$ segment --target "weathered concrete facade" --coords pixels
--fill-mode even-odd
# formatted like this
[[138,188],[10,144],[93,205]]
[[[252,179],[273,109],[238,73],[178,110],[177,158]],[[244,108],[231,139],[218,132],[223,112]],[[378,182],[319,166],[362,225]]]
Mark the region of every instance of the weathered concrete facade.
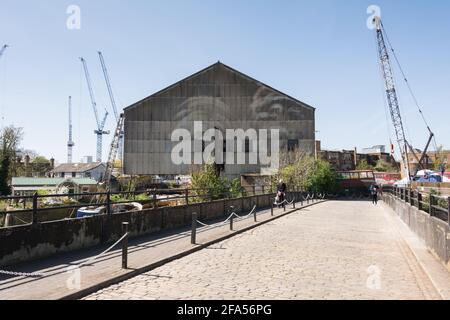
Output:
[[[186,164],[176,165],[171,160],[171,153],[177,142],[171,142],[172,131],[182,128],[189,130],[193,136],[194,121],[203,121],[203,130],[212,129],[218,130],[225,136],[226,129],[269,129],[280,129],[280,151],[295,147],[310,154],[314,154],[315,134],[315,109],[219,62],[125,109],[124,170],[126,174],[137,175],[162,174],[190,174],[191,166]],[[230,176],[238,176],[243,173],[261,173],[261,163],[250,165],[248,161],[243,165],[233,165],[225,163],[224,174]],[[255,151],[252,145],[249,149],[236,151],[249,154]]]

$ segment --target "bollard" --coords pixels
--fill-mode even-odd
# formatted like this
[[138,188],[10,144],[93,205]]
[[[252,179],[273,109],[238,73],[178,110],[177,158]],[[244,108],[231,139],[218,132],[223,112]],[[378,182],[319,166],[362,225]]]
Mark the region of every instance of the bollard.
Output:
[[123,222],[122,225],[122,231],[124,235],[126,235],[122,241],[122,269],[127,269],[128,267],[128,229],[129,223],[127,222]]
[[234,231],[233,230],[234,216],[231,216],[230,219],[230,231]]
[[196,243],[196,238],[197,220],[197,213],[193,212],[195,213],[192,213],[192,221],[191,238],[191,244],[195,245]]
[[254,218],[254,222],[257,222],[257,214],[256,209],[253,214]]
[[293,200],[293,209],[295,209],[296,208],[295,197]]
[[275,202],[271,201],[271,216],[274,216],[274,203]]

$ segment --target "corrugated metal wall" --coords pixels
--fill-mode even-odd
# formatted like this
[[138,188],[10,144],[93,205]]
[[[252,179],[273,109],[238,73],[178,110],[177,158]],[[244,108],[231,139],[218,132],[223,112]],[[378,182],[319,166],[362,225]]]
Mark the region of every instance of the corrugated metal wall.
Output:
[[[126,109],[125,120],[124,170],[126,174],[138,175],[155,174],[189,174],[191,165],[174,165],[171,160],[171,150],[178,142],[171,142],[171,134],[175,129],[182,128],[190,130],[193,136],[193,121],[203,121],[203,129],[218,128],[223,132],[227,129],[280,129],[282,147],[286,149],[288,139],[298,139],[300,148],[310,153],[314,151],[315,132],[314,109],[238,73],[222,64],[218,63],[191,77]],[[225,175],[239,175],[243,173],[260,173],[259,165],[226,165]]]

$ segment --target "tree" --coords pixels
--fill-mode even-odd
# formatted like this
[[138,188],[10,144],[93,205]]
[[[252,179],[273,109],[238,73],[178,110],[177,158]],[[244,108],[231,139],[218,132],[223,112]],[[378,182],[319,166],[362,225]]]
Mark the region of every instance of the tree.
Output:
[[370,165],[367,161],[367,160],[364,159],[364,160],[359,161],[356,167],[356,170],[374,170],[374,166]]
[[381,172],[398,173],[399,171],[399,167],[393,165],[381,159],[381,160],[378,161],[374,169],[376,170],[374,171]]
[[31,163],[33,174],[35,174],[38,176],[45,176],[48,172],[52,170],[51,164],[50,160],[49,160],[42,156],[36,156]]
[[4,156],[3,156],[1,161],[0,176],[0,195],[5,196],[10,195],[11,193],[11,188],[9,184],[10,161],[10,156],[6,155]]
[[13,126],[8,126],[3,129],[0,135],[0,161],[1,165],[0,172],[0,193],[3,195],[9,195],[11,192],[9,184],[15,168],[12,164],[15,163],[16,156],[16,152],[18,149],[23,137],[23,132],[22,128],[17,128]]
[[447,162],[447,156],[442,145],[438,147],[438,148],[436,151],[435,156],[433,160],[433,169],[436,171],[441,171],[442,167],[443,167],[446,169],[448,169],[449,165]]
[[196,196],[196,200],[201,202],[221,199],[229,197],[234,198],[240,196],[243,192],[239,179],[235,179],[231,180],[220,176],[217,172],[216,167],[214,163],[210,163],[202,166],[202,167],[192,174],[192,188]]
[[334,192],[337,188],[337,174],[332,167],[331,164],[326,161],[312,157],[303,153],[299,155],[297,152],[297,157],[293,162],[284,165],[281,169],[279,174],[273,177],[272,184],[276,185],[279,179],[282,179],[287,185],[289,190],[301,191],[328,192]]

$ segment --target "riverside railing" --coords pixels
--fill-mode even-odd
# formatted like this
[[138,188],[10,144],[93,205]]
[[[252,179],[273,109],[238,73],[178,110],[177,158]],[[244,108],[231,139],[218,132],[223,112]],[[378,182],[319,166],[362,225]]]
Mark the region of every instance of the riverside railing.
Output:
[[[6,224],[7,216],[14,217],[15,222],[11,225],[34,224],[38,222],[40,214],[44,212],[49,213],[59,210],[67,210],[66,216],[63,219],[76,217],[76,213],[78,209],[88,207],[97,208],[101,208],[99,214],[110,214],[128,211],[129,209],[121,209],[114,206],[138,202],[144,205],[144,209],[149,209],[158,208],[162,202],[170,205],[174,203],[177,205],[188,205],[194,203],[211,202],[209,201],[235,198],[260,195],[275,194],[274,186],[266,185],[262,186],[258,186],[247,186],[238,191],[234,192],[227,191],[217,192],[213,189],[199,188],[157,189],[149,189],[133,191],[109,192],[84,193],[72,194],[51,194],[45,195],[35,194],[31,196],[12,196],[0,197],[0,203],[9,207],[8,209],[0,210],[0,228]],[[49,219],[48,221],[61,220],[59,219]],[[75,199],[77,203],[70,203]],[[163,198],[158,198],[158,196],[166,196]],[[64,204],[63,198],[68,203]],[[49,204],[53,202],[58,204]],[[15,208],[11,208],[14,204]]]
[[447,222],[448,222],[450,226],[450,197],[446,197],[437,195],[432,193],[425,193],[414,190],[410,188],[400,187],[394,187],[390,188],[385,188],[384,191],[390,193],[397,199],[416,207],[420,210],[428,213],[429,215],[437,218]]

